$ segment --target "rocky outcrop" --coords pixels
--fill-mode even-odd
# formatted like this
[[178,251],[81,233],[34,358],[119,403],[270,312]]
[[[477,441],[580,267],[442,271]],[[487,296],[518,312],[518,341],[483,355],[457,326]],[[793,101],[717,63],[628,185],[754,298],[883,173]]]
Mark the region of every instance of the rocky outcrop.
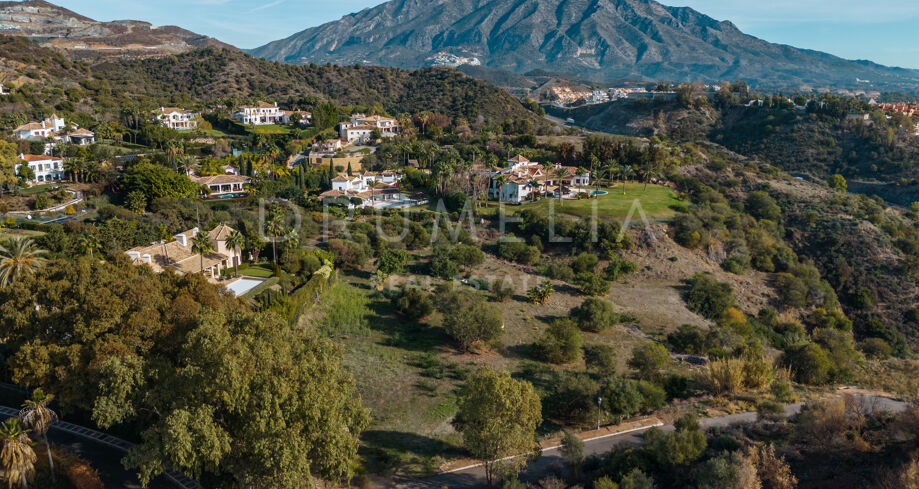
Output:
[[[653,80],[696,81],[746,80],[754,84],[780,88],[886,88],[919,86],[919,71],[883,67],[869,62],[852,62],[823,53],[769,43],[743,33],[729,22],[720,22],[691,9],[664,6],[652,0],[394,0],[305,31],[253,50],[253,55],[288,63],[380,64],[414,69],[445,53],[480,60],[483,66],[519,73],[535,71],[603,82],[626,78]],[[871,80],[870,85],[856,80]]]
[[79,55],[94,57],[120,56],[125,57],[141,57],[171,55],[187,52],[193,49],[213,46],[235,50],[236,48],[211,38],[173,26],[156,27],[146,22],[128,20],[108,22],[99,22],[42,0],[21,2],[0,2],[0,34],[28,37],[39,41],[42,45],[66,50]]

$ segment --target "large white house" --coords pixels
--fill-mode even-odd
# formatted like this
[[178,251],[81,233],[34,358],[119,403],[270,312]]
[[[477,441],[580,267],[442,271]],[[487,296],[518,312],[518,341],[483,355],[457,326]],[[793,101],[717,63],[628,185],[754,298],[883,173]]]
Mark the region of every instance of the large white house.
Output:
[[332,181],[332,189],[339,191],[368,192],[375,183],[380,187],[392,186],[399,182],[402,178],[401,174],[393,172],[384,172],[380,173],[368,172],[364,172],[353,177],[343,176],[336,177]]
[[400,129],[399,123],[394,119],[381,116],[366,116],[363,114],[353,114],[349,122],[344,122],[340,124],[340,135],[341,139],[350,143],[361,144],[370,144],[373,132],[378,131],[381,137],[392,137],[398,134]]
[[171,129],[180,131],[197,129],[198,121],[200,114],[179,108],[169,107],[161,107],[156,112],[156,118],[159,123]]
[[22,163],[17,164],[15,169],[17,176],[21,167],[25,165],[29,167],[34,174],[34,178],[28,181],[29,184],[33,184],[57,181],[63,180],[65,172],[62,158],[43,155],[31,155],[21,154],[19,157]]
[[31,122],[14,129],[14,135],[18,140],[33,141],[46,141],[45,153],[50,154],[51,149],[58,143],[81,145],[90,145],[95,143],[95,136],[93,132],[86,129],[82,129],[74,125],[68,125],[63,118],[54,115],[40,122]]
[[18,139],[31,141],[48,139],[52,138],[54,134],[65,129],[66,121],[55,114],[50,117],[40,122],[31,122],[18,127],[14,131],[14,136]]
[[233,118],[239,122],[246,125],[284,125],[289,124],[294,120],[294,116],[299,115],[299,125],[309,125],[312,121],[312,114],[305,111],[291,111],[281,110],[276,103],[271,104],[259,101],[255,106],[243,106],[233,113]]
[[210,176],[188,176],[192,181],[209,189],[210,193],[204,197],[207,199],[215,199],[239,197],[246,195],[249,191],[245,188],[251,183],[251,179],[245,176],[228,173]]
[[586,187],[590,185],[590,172],[579,173],[577,168],[563,166],[557,163],[547,167],[518,155],[507,162],[508,167],[492,173],[488,192],[490,197],[499,199],[500,202],[521,203],[534,196],[554,195],[558,196],[560,192],[563,197],[572,196],[572,187]]

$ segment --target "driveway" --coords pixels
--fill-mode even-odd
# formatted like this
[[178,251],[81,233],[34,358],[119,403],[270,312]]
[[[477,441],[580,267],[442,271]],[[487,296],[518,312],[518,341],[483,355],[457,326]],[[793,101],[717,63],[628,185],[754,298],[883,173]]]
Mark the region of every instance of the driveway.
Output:
[[[125,470],[120,461],[125,455],[124,451],[99,442],[90,440],[53,428],[49,433],[50,442],[79,456],[87,461],[97,470],[106,489],[138,489],[142,487],[135,473]],[[177,489],[176,485],[163,476],[159,476],[150,482],[147,487],[153,489]],[[37,453],[41,457],[46,457],[45,453]]]

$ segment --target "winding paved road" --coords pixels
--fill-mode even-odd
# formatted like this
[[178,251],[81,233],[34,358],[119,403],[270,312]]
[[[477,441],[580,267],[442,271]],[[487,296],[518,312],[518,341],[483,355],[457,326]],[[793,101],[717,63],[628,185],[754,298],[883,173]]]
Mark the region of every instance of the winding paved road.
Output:
[[[440,489],[444,487],[451,489],[477,489],[487,486],[483,466],[478,466],[461,471],[441,474],[429,478],[411,481],[396,485],[396,489]],[[556,448],[555,450],[544,450],[539,458],[529,463],[520,477],[523,482],[537,481],[546,475],[562,468],[563,462]],[[624,443],[636,446],[643,444],[644,430],[585,442],[584,447],[585,455],[601,455],[607,453],[620,444]],[[903,411],[909,404],[886,397],[858,394],[852,394],[863,405],[863,410],[870,412],[888,411],[893,412]],[[756,422],[758,416],[756,412],[743,413],[711,418],[700,419],[700,424],[704,429]],[[800,412],[804,403],[797,403],[785,407],[785,417],[790,417]],[[665,431],[673,431],[673,424],[659,428]]]

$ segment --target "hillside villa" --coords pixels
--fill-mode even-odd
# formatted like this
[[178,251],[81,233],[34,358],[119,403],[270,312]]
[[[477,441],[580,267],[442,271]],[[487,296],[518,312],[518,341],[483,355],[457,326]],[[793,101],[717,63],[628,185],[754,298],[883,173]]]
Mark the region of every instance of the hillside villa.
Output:
[[95,136],[93,132],[86,129],[82,129],[74,125],[70,127],[63,119],[54,114],[40,122],[31,122],[18,127],[12,132],[18,140],[33,141],[46,141],[45,153],[49,153],[57,143],[81,145],[90,145],[95,143]]
[[250,177],[229,173],[209,176],[188,176],[192,181],[199,185],[209,188],[209,193],[203,197],[206,199],[220,199],[241,197],[247,195],[248,191],[246,188],[251,182]]
[[179,108],[167,107],[160,107],[155,113],[156,120],[161,124],[170,129],[181,131],[188,130],[192,130],[197,128],[200,114]]
[[[590,172],[580,173],[576,167],[567,167],[557,163],[547,168],[536,162],[530,161],[521,155],[518,155],[507,162],[508,167],[492,173],[488,192],[490,197],[497,199],[501,202],[514,203],[521,203],[529,199],[544,196],[558,196],[560,192],[563,198],[572,198],[579,192],[573,187],[586,187],[590,185]],[[564,170],[564,176],[558,176],[558,170]]]
[[180,274],[195,273],[201,273],[203,260],[203,273],[211,279],[218,278],[222,269],[229,268],[242,263],[242,254],[237,250],[229,250],[226,245],[227,236],[234,230],[230,227],[222,224],[207,233],[214,245],[214,251],[202,256],[192,251],[192,239],[200,232],[197,227],[174,236],[172,241],[155,243],[130,249],[126,253],[135,265],[149,265],[157,274],[169,270]]
[[394,119],[377,115],[375,116],[366,116],[363,114],[353,114],[350,121],[341,123],[339,129],[341,139],[349,143],[362,144],[367,144],[371,143],[372,136],[375,131],[379,132],[381,137],[393,137],[399,133],[399,123]]
[[22,163],[17,164],[15,170],[16,174],[19,175],[19,170],[23,165],[27,165],[31,169],[34,174],[34,178],[28,181],[29,185],[63,180],[65,176],[65,171],[63,165],[64,161],[63,158],[43,155],[32,155],[20,154],[19,157]]
[[253,106],[243,106],[233,113],[232,117],[239,122],[245,125],[286,125],[291,123],[295,119],[294,114],[299,115],[299,125],[309,125],[312,121],[312,114],[304,111],[291,111],[281,110],[276,103],[271,104],[261,101]]
[[[361,207],[370,207],[378,205],[388,206],[396,206],[401,202],[412,202],[401,191],[398,184],[404,175],[393,172],[383,172],[379,173],[365,172],[352,177],[338,176],[332,180],[332,189],[319,195],[321,200],[333,199],[342,197],[349,198],[358,198],[362,200]],[[348,207],[355,207],[353,204]]]

